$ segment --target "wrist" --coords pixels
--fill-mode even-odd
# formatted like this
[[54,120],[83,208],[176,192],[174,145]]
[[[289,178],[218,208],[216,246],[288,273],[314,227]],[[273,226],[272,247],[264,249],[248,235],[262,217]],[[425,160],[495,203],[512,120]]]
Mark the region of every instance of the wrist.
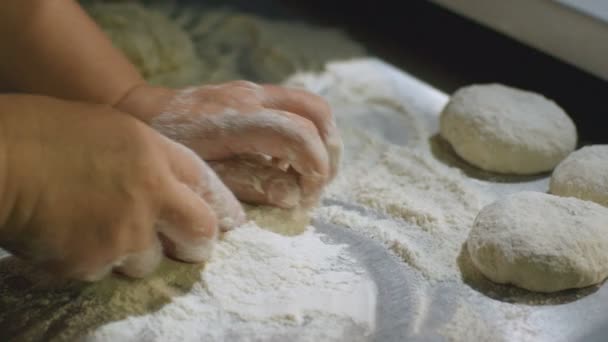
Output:
[[146,123],[150,123],[152,119],[160,114],[165,107],[168,101],[173,95],[174,91],[168,88],[154,86],[144,83],[131,87],[113,107],[121,111],[129,114]]

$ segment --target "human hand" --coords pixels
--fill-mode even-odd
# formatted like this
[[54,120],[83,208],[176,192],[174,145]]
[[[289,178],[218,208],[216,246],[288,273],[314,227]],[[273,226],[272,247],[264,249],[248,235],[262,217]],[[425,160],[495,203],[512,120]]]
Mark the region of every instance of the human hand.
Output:
[[0,200],[0,245],[17,256],[30,261],[55,274],[83,280],[96,280],[115,269],[127,275],[138,277],[152,271],[160,260],[163,248],[168,255],[184,261],[195,262],[206,260],[217,236],[218,226],[225,230],[243,222],[245,218],[240,204],[209,167],[187,148],[172,141],[135,119],[109,107],[64,101],[39,96],[0,95],[0,155],[2,159],[0,173],[4,185]]
[[160,132],[192,149],[212,165],[224,182],[241,200],[284,207],[292,207],[298,204],[309,207],[317,201],[323,188],[335,175],[338,169],[342,148],[342,143],[329,107],[320,97],[304,91],[269,85],[258,85],[244,80],[227,83],[176,90],[145,85],[135,88],[118,103],[117,107],[149,123]]

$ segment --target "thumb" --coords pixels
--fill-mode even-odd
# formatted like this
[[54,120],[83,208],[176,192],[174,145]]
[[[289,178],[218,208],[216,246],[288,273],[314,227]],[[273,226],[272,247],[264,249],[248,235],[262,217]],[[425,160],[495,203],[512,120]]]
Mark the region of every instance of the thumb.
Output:
[[175,258],[189,262],[201,262],[209,259],[218,234],[218,219],[212,208],[197,194],[187,186],[176,181],[165,200],[156,229],[162,236],[166,248],[165,252]]
[[172,159],[171,164],[173,171],[178,180],[185,184],[193,191],[200,196],[216,215],[219,228],[223,231],[229,230],[244,223],[246,218],[243,208],[232,192],[225,186],[213,170],[191,150],[182,145],[164,138],[169,142],[168,147],[170,151],[169,155]]

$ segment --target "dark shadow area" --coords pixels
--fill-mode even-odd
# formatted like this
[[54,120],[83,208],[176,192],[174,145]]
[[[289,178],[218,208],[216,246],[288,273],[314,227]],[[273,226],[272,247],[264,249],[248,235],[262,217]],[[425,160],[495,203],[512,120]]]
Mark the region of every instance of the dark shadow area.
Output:
[[550,293],[544,293],[534,292],[519,288],[514,286],[494,283],[489,280],[475,268],[472,262],[465,243],[462,247],[457,262],[463,282],[475,290],[490,298],[504,302],[537,306],[544,305],[554,305],[565,304],[573,302],[598,291],[602,284],[579,289],[572,289]]
[[455,167],[459,169],[465,174],[470,177],[480,180],[499,183],[520,183],[533,181],[542,179],[551,175],[548,173],[544,173],[532,175],[525,175],[503,174],[494,173],[477,168],[459,157],[449,143],[438,134],[436,134],[429,139],[432,154],[439,161],[451,167]]
[[90,283],[59,281],[41,271],[37,270],[15,257],[7,257],[0,260],[0,341],[76,341],[89,331],[105,324],[132,316],[158,311],[174,297],[183,295],[191,289],[194,283],[200,280],[202,265],[187,264],[165,259],[155,273],[145,279],[136,280],[116,275],[112,275],[96,283]]

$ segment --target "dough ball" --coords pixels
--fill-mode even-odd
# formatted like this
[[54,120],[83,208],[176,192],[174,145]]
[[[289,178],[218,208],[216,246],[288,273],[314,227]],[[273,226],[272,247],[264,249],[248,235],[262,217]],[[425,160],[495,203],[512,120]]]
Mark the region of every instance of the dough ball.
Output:
[[455,92],[441,114],[440,121],[440,135],[452,145],[457,154],[470,163],[485,170],[501,173],[532,174],[551,170],[576,147],[577,134],[575,125],[565,112],[552,101],[538,94],[497,84],[466,86]]
[[310,216],[308,211],[298,206],[291,209],[286,209],[268,206],[256,206],[243,204],[248,218],[256,223],[260,228],[271,231],[278,234],[289,236],[294,236],[305,232],[311,221]]
[[483,208],[476,218],[467,241],[467,247],[474,265],[488,278],[497,283],[506,283],[530,290],[541,292],[552,292],[572,288],[586,287],[603,281],[608,275],[608,209],[592,202],[571,198],[560,197],[538,192],[521,192],[498,201]]
[[123,51],[127,57],[150,83],[176,87],[198,83],[202,71],[190,36],[168,17],[160,12],[148,9],[137,3],[129,2],[120,2],[118,3],[98,3],[88,6],[88,11],[91,16],[110,38],[115,46]]
[[608,207],[608,145],[595,145],[585,147],[571,154],[556,167],[551,178],[550,187],[551,193],[561,196],[576,197],[581,199],[593,201]]

